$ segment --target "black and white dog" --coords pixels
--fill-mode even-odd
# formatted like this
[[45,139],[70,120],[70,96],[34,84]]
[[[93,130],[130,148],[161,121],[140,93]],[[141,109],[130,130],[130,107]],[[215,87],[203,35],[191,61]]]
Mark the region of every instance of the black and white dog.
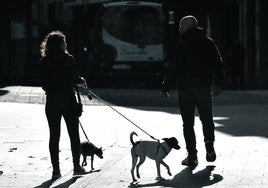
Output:
[[[140,178],[139,169],[139,168],[144,162],[146,158],[147,157],[148,157],[153,160],[155,160],[157,168],[157,176],[156,180],[161,180],[162,178],[160,172],[160,164],[161,164],[166,167],[167,171],[167,172],[170,176],[171,174],[169,167],[163,160],[169,153],[171,150],[173,148],[178,150],[180,147],[176,138],[175,137],[167,138],[163,138],[164,142],[146,141],[141,141],[135,142],[133,141],[133,137],[134,135],[138,135],[134,132],[133,131],[130,135],[130,140],[133,146],[131,150],[132,162],[131,174],[132,176],[133,182],[137,181],[134,175],[134,170],[136,166],[136,173],[138,178]],[[137,165],[137,161],[139,157],[139,162]]]
[[102,159],[103,157],[103,152],[102,147],[98,148],[93,144],[89,142],[85,141],[87,142],[83,142],[80,144],[81,152],[82,156],[83,154],[83,159],[82,166],[86,166],[87,164],[87,156],[91,156],[91,170],[94,170],[93,163],[94,159],[94,155],[96,155],[100,158]]

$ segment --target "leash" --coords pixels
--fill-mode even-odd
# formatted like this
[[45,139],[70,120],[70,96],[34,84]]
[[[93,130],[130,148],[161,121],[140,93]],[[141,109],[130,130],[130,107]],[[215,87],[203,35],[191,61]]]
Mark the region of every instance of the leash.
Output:
[[[88,142],[91,143],[88,138],[86,133],[83,127],[81,122],[80,121],[78,117],[78,121],[81,128]],[[116,142],[111,145],[101,150],[104,151],[109,148],[114,146],[116,143]]]
[[[75,85],[75,89],[77,94],[78,102],[81,106],[82,108],[82,103],[79,90],[77,85]],[[80,121],[79,116],[78,118],[78,122],[86,138],[89,143],[90,143],[90,142],[86,133],[83,127],[81,122]]]
[[105,101],[103,100],[94,93],[88,89],[89,92],[95,97],[99,100],[103,102],[104,103],[114,111],[117,113],[132,124],[133,125],[139,129],[150,137],[155,140],[159,140],[157,139],[151,135],[146,131],[139,126],[124,115],[109,104]]
[[88,142],[91,143],[88,138],[86,133],[78,117],[78,121],[81,128]]
[[158,140],[160,139],[157,139],[151,135],[146,131],[132,121],[124,115],[109,104],[107,102],[100,98],[100,97],[90,90],[89,89],[86,83],[86,81],[82,86],[89,92],[86,95],[90,98],[92,98],[91,95],[98,99],[98,100],[103,102],[104,103],[114,111],[117,113],[133,125],[149,136],[151,138],[154,140],[160,141]]

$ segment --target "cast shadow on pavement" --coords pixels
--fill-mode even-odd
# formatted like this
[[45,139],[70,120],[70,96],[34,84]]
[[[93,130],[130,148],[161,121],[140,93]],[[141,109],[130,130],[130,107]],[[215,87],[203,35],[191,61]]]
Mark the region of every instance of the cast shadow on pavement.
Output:
[[77,181],[77,179],[84,177],[84,175],[90,174],[93,173],[101,171],[99,170],[92,170],[88,172],[87,172],[82,175],[74,176],[68,180],[67,181],[55,186],[52,186],[54,182],[58,180],[53,180],[51,179],[44,182],[40,185],[33,188],[50,188],[51,186],[54,188],[67,188],[69,187]]
[[256,107],[252,106],[251,106],[247,108],[246,107],[233,109],[233,107],[230,107],[228,113],[227,111],[221,112],[217,112],[216,111],[215,116],[220,117],[224,117],[219,119],[214,120],[215,123],[219,124],[219,126],[216,126],[215,130],[227,134],[238,137],[251,136],[259,137],[268,138],[267,124],[268,120],[268,116],[266,115],[267,111],[267,106],[265,105],[260,105]]
[[73,177],[67,181],[59,185],[55,186],[52,187],[54,188],[68,188],[69,187],[76,182],[76,180],[82,177],[83,176],[75,176],[77,177]]
[[[61,184],[54,187],[55,188],[66,188],[70,186],[75,183],[77,179],[83,177],[81,176],[76,176],[78,177],[73,177],[67,181]],[[33,188],[50,188],[52,185],[56,180],[55,180],[49,179],[51,180],[48,180],[44,182],[40,185]]]
[[214,170],[215,166],[208,166],[205,168],[195,173],[193,173],[193,169],[189,168],[188,167],[184,169],[176,175],[175,175],[173,179],[169,180],[165,180],[152,183],[145,184],[135,183],[137,184],[132,183],[129,187],[131,188],[142,187],[153,187],[158,186],[169,187],[173,187],[175,188],[180,187],[195,188],[199,188],[215,184],[223,180],[223,179],[222,175],[210,173]]
[[7,90],[0,90],[0,96],[2,96],[8,94],[10,92]]

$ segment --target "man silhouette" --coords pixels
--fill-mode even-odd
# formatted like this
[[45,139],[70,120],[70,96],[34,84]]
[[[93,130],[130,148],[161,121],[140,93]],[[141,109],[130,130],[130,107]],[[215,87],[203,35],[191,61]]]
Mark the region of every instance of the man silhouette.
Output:
[[194,166],[198,164],[196,144],[196,139],[194,129],[194,120],[195,108],[197,107],[203,127],[203,132],[206,151],[206,159],[208,162],[212,162],[216,160],[216,154],[214,148],[214,142],[215,138],[214,133],[215,126],[214,125],[212,113],[212,94],[215,96],[220,93],[224,78],[223,63],[221,56],[213,40],[207,36],[204,30],[198,26],[198,22],[194,16],[189,15],[184,17],[180,21],[180,40],[177,51],[177,61],[169,66],[162,84],[162,91],[165,96],[168,96],[168,92],[173,78],[175,77],[177,81],[178,95],[179,106],[183,122],[183,131],[188,155],[182,162],[183,165],[190,166]]

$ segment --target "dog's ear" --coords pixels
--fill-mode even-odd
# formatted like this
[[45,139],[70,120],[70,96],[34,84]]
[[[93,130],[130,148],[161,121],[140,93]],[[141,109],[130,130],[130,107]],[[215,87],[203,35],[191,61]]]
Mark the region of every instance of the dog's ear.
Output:
[[102,151],[102,147],[101,147],[98,149]]
[[179,148],[180,150],[180,145],[179,147],[178,142],[176,138],[175,137],[171,137],[169,140],[170,143],[169,143],[171,147],[178,150]]
[[167,142],[168,140],[168,138],[164,138],[161,140],[163,140]]

